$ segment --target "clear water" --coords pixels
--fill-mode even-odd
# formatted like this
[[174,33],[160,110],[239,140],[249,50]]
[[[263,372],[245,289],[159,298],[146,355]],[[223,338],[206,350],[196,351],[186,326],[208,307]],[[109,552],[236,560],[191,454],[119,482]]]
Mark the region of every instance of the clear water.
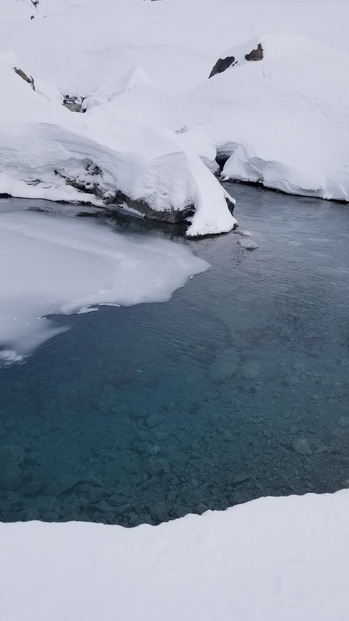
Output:
[[[348,309],[349,299],[348,206],[316,200],[292,197],[242,185],[227,186],[238,201],[237,213],[241,230],[250,230],[250,239],[235,233],[190,243],[197,254],[211,262],[211,270],[193,279],[167,303],[141,305],[128,308],[101,308],[97,313],[57,318],[73,328],[46,343],[24,364],[0,369],[0,520],[7,521],[38,519],[49,521],[86,520],[132,526],[143,522],[156,523],[192,512],[201,513],[208,509],[222,509],[260,496],[332,491],[349,485],[349,332]],[[260,245],[251,252],[237,243],[249,239]]]

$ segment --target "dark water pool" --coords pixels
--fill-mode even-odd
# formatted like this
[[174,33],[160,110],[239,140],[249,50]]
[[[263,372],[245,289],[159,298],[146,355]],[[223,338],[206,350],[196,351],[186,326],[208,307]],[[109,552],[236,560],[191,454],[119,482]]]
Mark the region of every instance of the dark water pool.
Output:
[[[349,315],[349,207],[339,204],[284,195],[242,185],[227,186],[238,201],[237,213],[241,230],[252,232],[249,238],[235,233],[191,243],[194,251],[212,264],[211,270],[191,280],[169,303],[141,305],[129,308],[101,308],[98,313],[58,318],[73,329],[44,344],[25,364],[0,369],[0,520],[7,521],[38,519],[49,521],[86,520],[132,526],[142,522],[157,523],[193,512],[220,509],[264,495],[333,491],[349,484]],[[253,240],[260,248],[246,251],[239,243]]]

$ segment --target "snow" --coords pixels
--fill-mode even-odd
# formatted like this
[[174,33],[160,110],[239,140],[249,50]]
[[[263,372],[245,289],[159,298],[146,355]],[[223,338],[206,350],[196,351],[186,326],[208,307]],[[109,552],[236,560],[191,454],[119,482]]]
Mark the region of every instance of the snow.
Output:
[[190,277],[207,269],[208,263],[194,256],[188,246],[151,235],[147,236],[121,234],[105,224],[100,224],[95,219],[62,217],[26,211],[11,211],[11,201],[6,201],[0,212],[0,328],[0,358],[7,363],[16,362],[47,339],[66,330],[44,315],[62,313],[67,314],[89,309],[99,304],[115,304],[125,306],[142,303],[168,301],[175,290],[184,285]]
[[[264,52],[263,62],[249,63],[245,61],[228,70],[226,75],[215,76],[213,80],[220,82],[215,94],[215,104],[220,106],[218,92],[226,91],[233,72],[234,93],[231,99],[231,107],[236,110],[241,105],[241,101],[250,102],[254,96],[255,101],[241,110],[246,125],[241,129],[235,120],[231,121],[230,128],[213,128],[226,140],[235,141],[238,145],[225,165],[223,171],[224,176],[247,181],[261,182],[267,186],[295,194],[307,194],[324,198],[334,198],[338,200],[348,200],[349,194],[348,161],[343,157],[349,146],[345,129],[349,121],[347,110],[349,98],[344,76],[349,70],[349,56],[309,39],[293,35],[270,35],[261,37],[244,46],[244,53],[255,48],[260,41]],[[248,74],[252,74],[253,82],[248,80]]]
[[[224,177],[256,182],[288,192],[349,201],[349,95],[347,85],[349,67],[348,0],[254,0],[40,0],[36,8],[30,0],[0,0],[0,194],[73,203],[89,202],[98,207],[121,191],[131,210],[144,203],[156,214],[180,212],[193,205],[187,234],[200,235],[230,231],[236,223],[227,206],[225,193],[214,176],[216,153],[228,157],[223,173]],[[349,528],[348,523],[349,491],[331,495],[260,499],[225,511],[187,517],[155,527],[145,525],[132,529],[83,523],[55,524],[32,523],[0,524],[0,620],[8,621],[135,619],[273,621],[347,621],[349,606]],[[0,337],[7,362],[22,360],[34,347],[62,329],[45,314],[89,311],[97,304],[128,304],[169,299],[174,290],[208,266],[191,254],[187,247],[155,237],[125,236],[95,221],[8,210],[4,202],[0,215]],[[217,59],[232,54],[239,62],[221,74],[207,79]],[[84,115],[70,111],[61,105],[65,95],[83,98]],[[261,43],[264,60],[246,63],[245,55]],[[35,90],[13,71],[16,66],[34,78]]]
[[223,512],[208,512],[201,516],[192,515],[155,527],[144,525],[131,529],[87,523],[47,524],[36,522],[0,525],[0,618],[5,621],[62,621],[117,619],[135,621],[141,618],[155,621],[230,620],[252,621],[347,621],[349,605],[349,557],[347,552],[349,543],[349,490],[330,495],[259,499]]
[[[212,174],[217,151],[230,157],[222,173],[227,178],[257,182],[283,191],[345,201],[349,199],[348,169],[349,142],[346,129],[349,122],[347,80],[349,60],[346,27],[349,10],[348,2],[248,2],[220,0],[169,0],[153,1],[99,0],[98,5],[90,0],[41,0],[35,9],[29,0],[6,0],[0,11],[1,41],[0,80],[3,94],[0,101],[0,192],[21,196],[101,203],[121,192],[128,198],[131,209],[145,203],[155,214],[186,213],[192,205],[195,212],[187,235],[227,232],[237,225],[227,206],[224,192]],[[238,64],[208,81],[208,76],[217,59],[229,53],[240,59]],[[62,97],[68,95],[83,98],[84,115],[62,108]],[[243,56],[259,43],[263,44],[264,58],[259,62],[247,62]],[[12,72],[15,65],[34,78],[36,91]],[[91,164],[102,171],[94,180],[85,170]],[[76,183],[67,187],[65,179],[68,175]]]

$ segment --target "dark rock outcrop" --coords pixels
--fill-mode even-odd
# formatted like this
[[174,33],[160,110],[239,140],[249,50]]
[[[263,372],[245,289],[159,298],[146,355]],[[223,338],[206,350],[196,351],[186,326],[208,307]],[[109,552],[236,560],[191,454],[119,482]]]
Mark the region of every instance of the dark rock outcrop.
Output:
[[260,61],[263,59],[264,55],[263,48],[261,44],[262,43],[259,43],[256,49],[251,50],[251,52],[245,55],[245,59],[248,61]]
[[32,76],[28,76],[23,70],[17,67],[14,67],[14,69],[15,73],[25,81],[30,84],[33,90],[35,91],[35,86],[34,79]]
[[79,96],[64,95],[63,98],[63,105],[68,109],[73,112],[86,112],[83,108],[83,104],[84,98]]
[[[103,171],[91,161],[87,160],[85,166],[86,173],[75,177],[68,175],[63,171],[55,170],[55,174],[64,179],[65,183],[73,187],[84,194],[90,194],[96,196],[102,200],[105,205],[114,206],[121,209],[126,207],[134,210],[144,217],[148,221],[154,221],[170,224],[182,224],[186,222],[187,218],[193,216],[195,209],[195,205],[191,203],[187,205],[181,211],[172,207],[166,210],[157,211],[150,206],[143,198],[133,199],[120,190],[107,190],[103,185]],[[229,211],[233,214],[235,204],[226,192],[225,198]]]
[[244,60],[251,62],[260,61],[263,59],[264,55],[262,44],[259,42],[255,49],[253,49],[240,59],[238,59],[233,56],[228,56],[223,59],[220,57],[212,69],[209,78],[210,78],[219,73],[223,72],[230,67],[239,64]]
[[236,60],[234,56],[229,56],[223,59],[221,58],[220,57],[212,69],[210,74],[209,77],[210,78],[219,73],[223,72],[228,68],[233,65],[236,64]]

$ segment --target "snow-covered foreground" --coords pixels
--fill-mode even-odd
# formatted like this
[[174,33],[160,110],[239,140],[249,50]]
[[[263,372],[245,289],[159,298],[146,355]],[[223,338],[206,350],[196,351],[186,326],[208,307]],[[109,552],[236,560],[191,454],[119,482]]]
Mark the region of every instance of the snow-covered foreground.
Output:
[[[227,177],[259,183],[293,193],[349,201],[349,137],[349,96],[347,86],[349,63],[346,27],[349,17],[349,2],[341,1],[280,2],[228,0],[134,0],[76,0],[40,0],[35,8],[30,0],[5,0],[0,9],[0,193],[57,200],[88,201],[98,205],[125,201],[148,217],[172,220],[188,218],[190,236],[228,231],[235,227],[230,201],[211,172],[217,169],[216,153],[229,157],[222,173]],[[224,72],[207,79],[218,58],[234,57],[235,63]],[[62,105],[65,97],[75,98],[85,114],[73,112]],[[260,44],[264,56],[256,62],[245,57]],[[15,68],[23,70],[30,83],[14,72]]]
[[261,499],[221,512],[208,512],[201,517],[193,515],[154,527],[144,525],[128,530],[121,527],[81,523],[49,524],[35,522],[0,525],[0,618],[4,621],[78,621],[99,621],[103,619],[170,621],[214,621],[347,621],[349,606],[349,520],[349,491],[343,491],[332,495]]
[[[55,322],[42,317],[47,314],[81,312],[99,304],[129,305],[147,302],[161,302],[169,300],[174,291],[185,284],[189,277],[207,269],[208,265],[205,261],[195,256],[185,244],[176,243],[154,236],[125,235],[114,231],[105,224],[99,224],[96,220],[61,217],[24,211],[2,211],[0,215],[0,350],[0,359],[10,362],[21,358],[47,339],[63,331]],[[9,202],[3,204],[3,210]]]

